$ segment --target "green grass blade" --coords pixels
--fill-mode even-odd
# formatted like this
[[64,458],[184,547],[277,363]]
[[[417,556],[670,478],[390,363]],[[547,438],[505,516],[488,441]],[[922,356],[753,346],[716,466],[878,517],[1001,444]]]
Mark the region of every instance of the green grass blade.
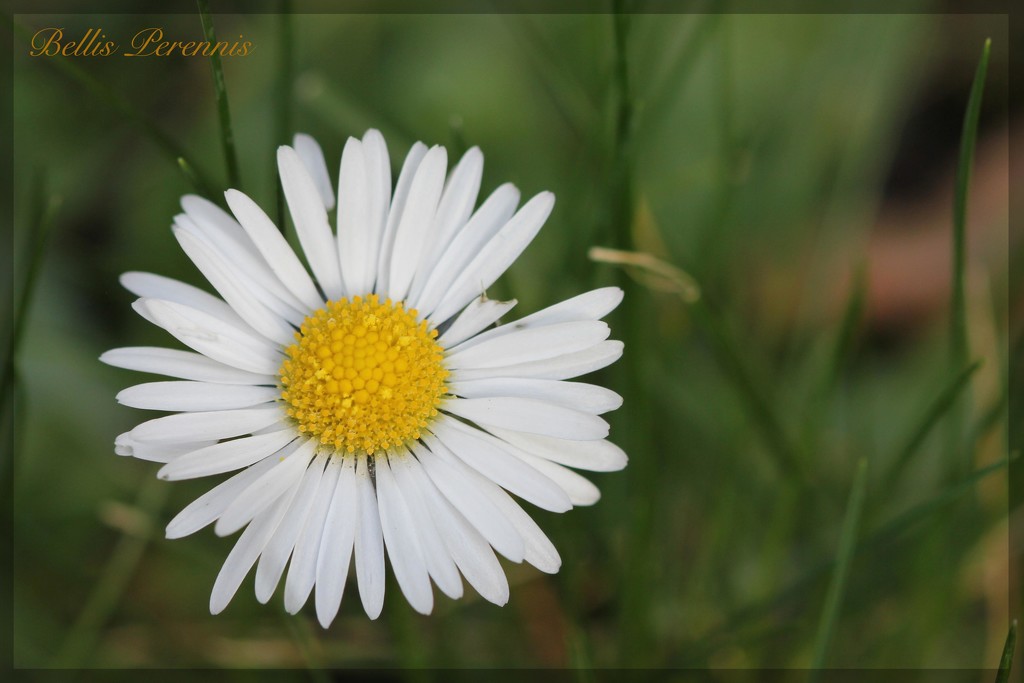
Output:
[[533,67],[539,84],[545,90],[559,115],[569,131],[582,139],[600,128],[600,106],[582,85],[565,60],[544,36],[537,26],[535,17],[524,14],[509,14],[502,17],[504,26],[512,33],[516,44],[522,46],[523,60]]
[[302,660],[311,680],[315,683],[328,683],[332,680],[326,669],[322,660],[322,648],[318,640],[317,633],[319,625],[314,627],[310,625],[309,619],[302,614],[290,615],[281,611],[279,615],[284,628],[288,633]]
[[0,401],[6,404],[9,389],[13,381],[16,357],[22,341],[34,291],[46,252],[53,223],[61,202],[59,198],[48,196],[45,177],[41,174],[34,180],[30,202],[30,215],[28,222],[30,237],[26,248],[27,252],[23,259],[28,265],[24,278],[17,288],[17,305],[13,312],[13,325],[7,351],[1,385],[4,393]]
[[825,663],[840,611],[850,564],[854,556],[857,543],[857,532],[865,497],[867,477],[867,460],[862,458],[858,464],[840,534],[839,545],[832,578],[828,588],[815,642],[810,680],[817,680]]
[[[294,35],[293,31],[290,0],[281,0],[278,13],[278,62],[275,86],[274,139],[271,151],[272,177],[277,177],[276,147],[289,143],[293,131],[292,112],[294,89]],[[286,233],[286,207],[282,186],[277,182],[277,226],[282,233]]]
[[960,371],[930,404],[915,428],[899,452],[885,479],[887,489],[895,484],[937,422],[952,409],[960,395],[968,385],[970,379],[973,375],[982,365],[982,361],[978,360]]
[[[610,20],[613,37],[613,68],[608,85],[612,105],[610,113],[613,134],[608,182],[607,237],[620,250],[632,250],[632,230],[634,211],[632,152],[632,122],[633,104],[630,85],[628,56],[630,17],[625,14],[624,0],[613,0]],[[649,589],[654,518],[650,505],[636,507],[629,520],[630,538],[629,561],[624,570],[624,586],[620,621],[619,666],[642,666],[649,663],[651,628],[648,617],[651,595]],[[630,399],[631,428],[627,431],[622,446],[629,452],[646,452],[650,447],[651,405],[645,392],[638,350],[644,348],[644,331],[649,328],[641,314],[640,291],[623,271],[618,271],[618,284],[622,287],[627,304],[616,311],[615,324],[627,349],[614,371],[619,390]],[[649,458],[630,472],[633,484],[641,490],[650,490],[659,473]]]
[[[222,146],[228,177],[228,183],[231,188],[240,189],[240,174],[231,121],[230,111],[224,78],[222,65],[219,51],[213,49],[210,59],[215,91]],[[211,45],[216,45],[216,38],[208,0],[197,0],[198,8],[205,38]]]
[[768,453],[773,459],[780,474],[793,477],[802,483],[807,483],[807,475],[796,447],[788,435],[767,390],[755,377],[740,353],[734,338],[728,331],[718,312],[708,305],[706,297],[697,301],[691,308],[695,321],[709,337],[709,346],[719,366],[734,386],[760,432]]
[[[965,366],[968,356],[968,347],[966,301],[966,223],[968,194],[984,86],[992,39],[986,39],[979,62],[976,69],[964,117],[958,161],[956,169],[953,215],[953,243],[952,286],[950,324],[950,362],[954,371]],[[953,459],[960,451],[962,443],[964,418],[962,410],[955,410],[949,423],[948,458],[950,468],[955,472],[958,468]]]
[[97,579],[86,602],[56,655],[55,666],[59,668],[82,668],[89,663],[89,658],[100,639],[101,632],[116,609],[145,552],[147,544],[154,535],[153,530],[170,489],[165,482],[155,477],[148,477],[139,489],[135,507],[143,513],[150,524],[145,530],[137,534],[126,533],[121,537],[101,575]]
[[[977,470],[962,480],[949,486],[940,493],[899,515],[871,533],[855,547],[855,554],[859,555],[895,541],[918,523],[953,503],[970,491],[977,483],[1009,466],[1017,457],[1015,452],[1009,457]],[[810,569],[786,588],[773,596],[744,607],[732,613],[716,628],[705,636],[704,642],[710,644],[710,649],[720,646],[722,641],[732,642],[732,634],[740,628],[795,602],[805,597],[812,584],[820,579],[836,565],[834,558]],[[683,666],[689,664],[689,660],[675,660],[672,666]]]
[[691,15],[695,26],[677,43],[677,47],[667,55],[666,65],[652,78],[652,83],[644,95],[643,121],[641,126],[643,130],[661,131],[664,121],[685,89],[685,85],[710,39],[715,35],[724,15],[714,11],[715,3],[709,3],[708,13]]
[[[74,59],[44,59],[43,62],[59,70],[76,82],[101,105],[111,108],[125,120],[139,127],[171,162],[180,168],[177,159],[188,158],[181,147],[127,99],[95,78],[76,64]],[[219,194],[214,191],[210,182],[197,171],[193,177],[185,176],[197,193],[219,202]],[[32,32],[19,22],[13,20],[12,24],[17,34],[27,42],[31,44]]]
[[1017,622],[1015,618],[1010,626],[1000,661],[1000,666],[996,678],[996,683],[1007,683],[1009,679],[1016,642]]
[[[33,295],[41,268],[46,255],[53,224],[61,202],[59,198],[48,195],[46,178],[41,172],[35,179],[30,190],[28,227],[29,236],[23,261],[29,265],[21,282],[14,284],[14,294],[17,298],[17,304],[11,314],[12,326],[6,351],[0,384],[0,414],[6,419],[9,407],[15,402],[15,389],[18,384],[17,357],[24,335]],[[4,448],[3,461],[0,465],[0,481],[8,481],[12,470],[15,450]],[[12,412],[17,414],[10,422],[12,429],[16,429],[18,423],[25,418],[24,410]]]
[[831,389],[835,386],[848,362],[864,313],[867,291],[867,279],[865,266],[862,261],[857,267],[854,273],[851,291],[844,312],[839,332],[830,356],[830,361],[823,390]]
[[965,237],[968,193],[978,128],[983,91],[990,51],[991,43],[990,38],[985,42],[973,81],[963,123],[958,162],[956,170],[953,221],[953,282],[950,338],[952,361],[957,368],[965,365],[967,354],[966,306],[965,291],[966,242]]
[[1006,467],[1018,457],[1015,452],[1009,457],[977,470],[964,479],[951,485],[934,497],[920,504],[898,516],[871,534],[867,544],[872,545],[884,544],[904,533],[915,524],[941,509],[952,503],[973,489],[975,484],[986,477]]

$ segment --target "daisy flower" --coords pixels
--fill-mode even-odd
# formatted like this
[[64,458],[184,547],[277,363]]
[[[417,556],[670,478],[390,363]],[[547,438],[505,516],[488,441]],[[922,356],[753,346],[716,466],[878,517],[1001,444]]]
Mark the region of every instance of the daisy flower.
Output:
[[343,151],[336,200],[321,147],[305,134],[278,150],[279,177],[308,269],[255,201],[233,189],[225,195],[230,214],[204,198],[185,196],[172,233],[219,296],[156,274],[128,272],[121,279],[141,316],[169,333],[192,351],[147,347],[116,348],[101,355],[109,365],[176,379],[135,385],[117,394],[120,404],[174,413],[141,423],[115,440],[116,453],[164,464],[157,476],[171,481],[234,473],[182,510],[166,527],[167,538],[180,538],[212,524],[218,536],[243,530],[213,583],[211,613],[222,612],[255,564],[255,597],[265,604],[284,578],[284,605],[295,614],[315,591],[316,616],[326,629],[338,612],[352,564],[365,613],[375,619],[383,608],[386,554],[399,587],[414,610],[426,614],[433,609],[433,585],[453,599],[463,596],[462,576],[482,597],[501,606],[509,599],[509,585],[495,553],[553,574],[561,566],[557,550],[514,497],[555,513],[598,500],[597,487],[569,468],[608,472],[626,466],[624,451],[606,440],[608,425],[599,415],[621,406],[620,396],[600,386],[566,380],[605,367],[623,353],[602,318],[618,305],[623,293],[613,286],[585,293],[507,324],[496,324],[517,302],[490,300],[483,294],[533,240],[553,208],[553,194],[543,191],[519,208],[519,191],[509,183],[498,188],[475,210],[483,166],[482,152],[473,147],[448,174],[446,149],[416,143],[408,153],[393,190],[388,150],[380,133],[371,129],[361,140],[350,138]]

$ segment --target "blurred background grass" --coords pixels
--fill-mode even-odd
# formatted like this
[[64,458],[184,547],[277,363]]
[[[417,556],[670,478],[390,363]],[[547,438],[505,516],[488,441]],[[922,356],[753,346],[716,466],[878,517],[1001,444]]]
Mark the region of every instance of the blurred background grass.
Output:
[[[505,562],[512,586],[511,602],[501,610],[475,598],[439,601],[431,618],[415,615],[391,584],[382,618],[370,623],[351,594],[330,632],[321,631],[310,611],[288,618],[279,598],[259,607],[247,582],[224,615],[209,616],[207,595],[233,540],[205,531],[182,541],[163,541],[162,528],[176,511],[210,487],[209,481],[157,483],[153,464],[113,457],[113,437],[142,420],[142,413],[117,406],[113,395],[139,378],[96,362],[103,349],[172,342],[134,315],[116,277],[125,270],[148,270],[205,286],[167,229],[190,183],[150,138],[47,59],[28,57],[26,41],[16,37],[14,54],[15,282],[23,282],[38,229],[32,179],[44,172],[46,193],[60,198],[19,351],[14,424],[14,664],[21,667],[636,666],[730,669],[761,668],[994,668],[1006,636],[1022,541],[1008,525],[1009,359],[1021,343],[1008,311],[1020,311],[1020,245],[1009,240],[1009,129],[1019,123],[1020,81],[1010,81],[1007,18],[994,15],[633,15],[616,27],[610,15],[293,15],[292,97],[281,102],[281,18],[257,15],[214,17],[218,38],[252,40],[251,56],[223,60],[243,189],[274,215],[277,197],[273,152],[283,106],[294,129],[317,136],[334,168],[346,137],[377,126],[387,137],[395,169],[414,140],[485,151],[484,193],[510,180],[527,196],[549,188],[559,200],[541,235],[496,287],[496,296],[518,298],[517,317],[593,286],[624,282],[628,294],[612,330],[628,343],[624,360],[597,379],[625,395],[611,432],[632,458],[624,473],[592,476],[605,495],[598,505],[561,515],[530,511],[562,552],[563,569],[556,577]],[[204,58],[64,58],[121,95],[174,140],[215,188],[227,186],[209,66]],[[967,360],[982,363],[964,382],[949,352],[953,175],[970,82],[985,38],[993,38],[967,216]],[[19,16],[27,29],[61,26],[69,38],[96,27],[123,45],[139,29],[159,25],[170,39],[200,39],[199,15]],[[696,306],[586,258],[592,245],[640,250],[683,268],[697,280],[704,296]],[[825,606],[845,521],[852,543],[830,641]]]

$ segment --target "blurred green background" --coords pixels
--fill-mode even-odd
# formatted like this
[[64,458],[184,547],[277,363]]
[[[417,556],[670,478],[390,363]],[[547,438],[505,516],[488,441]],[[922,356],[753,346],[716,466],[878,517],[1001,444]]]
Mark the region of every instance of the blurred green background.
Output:
[[[190,182],[144,130],[67,70],[69,65],[112,91],[177,144],[218,192],[227,186],[209,63],[204,58],[31,58],[20,34],[14,42],[15,283],[20,294],[40,232],[37,196],[59,196],[16,360],[13,475],[14,663],[20,667],[667,667],[717,669],[836,667],[990,669],[996,667],[1016,604],[1022,538],[1010,536],[1007,457],[1010,448],[1009,365],[1021,335],[1009,323],[1020,310],[1020,246],[1009,241],[1008,131],[1019,122],[1020,82],[1011,82],[1007,17],[928,14],[784,16],[635,14],[616,24],[611,15],[297,15],[215,16],[218,38],[252,40],[252,55],[223,60],[243,188],[274,216],[278,205],[273,150],[298,130],[318,137],[333,173],[346,137],[379,127],[397,168],[412,142],[481,147],[486,157],[483,193],[511,180],[527,197],[547,188],[558,200],[545,229],[491,294],[519,299],[515,318],[597,285],[624,284],[628,297],[610,322],[627,349],[623,360],[594,379],[624,394],[625,406],[612,415],[612,438],[631,455],[626,471],[592,476],[604,494],[599,504],[560,515],[530,510],[563,554],[563,570],[553,577],[506,561],[512,600],[499,609],[472,595],[455,603],[441,596],[430,618],[415,614],[390,582],[383,617],[371,623],[351,592],[331,630],[321,631],[310,608],[289,618],[278,594],[266,608],[255,603],[250,578],[222,616],[207,614],[209,591],[234,538],[218,538],[208,529],[184,540],[163,540],[164,524],[212,482],[158,483],[154,464],[113,456],[113,437],[144,419],[144,413],[117,406],[113,395],[141,378],[96,361],[108,347],[174,343],[133,314],[117,276],[142,269],[206,286],[174,241],[168,227]],[[970,193],[966,264],[967,360],[983,362],[967,379],[949,349],[953,176],[971,80],[986,37],[993,38]],[[200,39],[199,15],[19,15],[28,32],[59,25],[69,38],[96,27],[123,46],[140,29],[159,25],[170,39]],[[687,303],[656,278],[587,259],[592,245],[644,252],[687,271],[701,287],[700,303]],[[857,523],[841,589],[835,578],[844,521]],[[283,90],[281,36],[290,34],[293,48]],[[847,503],[854,488],[864,494],[861,511]],[[867,464],[862,488],[855,484],[860,461]]]

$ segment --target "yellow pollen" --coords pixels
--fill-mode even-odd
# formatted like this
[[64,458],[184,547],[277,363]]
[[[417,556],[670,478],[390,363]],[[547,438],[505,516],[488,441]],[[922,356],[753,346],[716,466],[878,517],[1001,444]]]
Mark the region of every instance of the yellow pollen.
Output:
[[418,438],[421,431],[435,415],[447,388],[445,382],[449,372],[443,367],[443,348],[436,342],[437,332],[428,328],[427,321],[417,322],[415,310],[406,310],[401,302],[382,301],[375,295],[329,302],[304,320],[293,344],[286,349],[287,357],[279,369],[282,399],[287,406],[287,415],[296,421],[299,432],[318,438],[321,444],[342,452],[364,452],[368,454]]

